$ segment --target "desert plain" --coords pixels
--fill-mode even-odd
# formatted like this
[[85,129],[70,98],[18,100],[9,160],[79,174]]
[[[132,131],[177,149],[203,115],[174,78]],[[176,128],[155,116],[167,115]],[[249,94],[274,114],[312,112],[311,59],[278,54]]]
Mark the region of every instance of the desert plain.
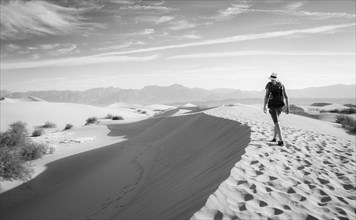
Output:
[[[56,124],[57,128],[47,129],[40,137],[27,137],[36,142],[48,144],[55,151],[29,163],[33,171],[31,179],[25,182],[19,180],[1,181],[1,219],[355,219],[356,208],[355,135],[349,133],[338,124],[297,115],[281,113],[280,121],[286,145],[279,146],[269,141],[273,134],[273,123],[268,114],[264,114],[261,105],[230,104],[203,110],[192,104],[179,107],[159,104],[147,106],[119,103],[104,107],[98,107],[68,103],[50,103],[33,97],[25,100],[7,99],[1,101],[1,129],[18,120],[26,122],[30,131],[48,120]],[[87,117],[99,117],[97,124],[84,125]],[[107,114],[122,116],[123,120],[104,119]],[[62,130],[67,122],[73,124],[73,129]]]

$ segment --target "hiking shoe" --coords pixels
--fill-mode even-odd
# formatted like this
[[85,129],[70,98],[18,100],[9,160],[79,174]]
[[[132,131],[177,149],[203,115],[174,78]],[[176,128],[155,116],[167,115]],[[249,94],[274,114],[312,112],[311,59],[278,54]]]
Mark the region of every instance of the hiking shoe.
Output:
[[278,146],[284,146],[284,142],[282,141],[278,141]]
[[274,138],[269,142],[276,142],[276,138]]

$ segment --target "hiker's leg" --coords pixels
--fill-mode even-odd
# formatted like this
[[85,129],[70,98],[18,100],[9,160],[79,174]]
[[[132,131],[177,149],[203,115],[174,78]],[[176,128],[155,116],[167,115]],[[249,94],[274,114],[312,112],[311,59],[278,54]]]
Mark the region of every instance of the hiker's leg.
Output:
[[281,130],[280,126],[278,122],[276,122],[275,125],[275,130],[277,130],[277,133],[280,141],[283,141],[283,136],[282,138]]
[[277,130],[277,126],[275,124],[274,129],[274,134],[273,139],[276,139],[278,131]]
[[[278,123],[277,114],[277,112],[275,108],[270,108],[269,110],[270,116],[271,114],[272,119],[275,124]],[[276,139],[278,132],[276,124],[274,127],[274,134],[273,139]]]
[[283,140],[281,128],[278,122],[279,115],[280,115],[282,111],[282,107],[278,108],[277,107],[276,111],[277,125],[274,127],[277,127],[277,131],[279,138],[279,140],[283,142]]

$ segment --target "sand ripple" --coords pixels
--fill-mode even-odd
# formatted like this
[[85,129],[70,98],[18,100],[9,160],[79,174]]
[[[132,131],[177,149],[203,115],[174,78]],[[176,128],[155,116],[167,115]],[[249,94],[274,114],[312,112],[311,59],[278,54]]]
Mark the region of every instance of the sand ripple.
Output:
[[[282,116],[281,121],[286,144],[282,147],[267,142],[272,136],[272,124],[269,116],[262,113],[261,109],[242,106],[225,107],[209,110],[206,114],[238,121],[250,126],[252,131],[250,143],[240,161],[236,163],[230,175],[208,199],[204,207],[194,214],[192,219],[265,219],[269,218],[280,219],[355,219],[356,204],[355,141],[354,137],[347,137],[333,136],[333,132],[337,133],[342,129],[326,128],[318,128],[313,120],[292,115]],[[304,123],[306,127],[299,127]],[[293,124],[293,118],[297,122]]]

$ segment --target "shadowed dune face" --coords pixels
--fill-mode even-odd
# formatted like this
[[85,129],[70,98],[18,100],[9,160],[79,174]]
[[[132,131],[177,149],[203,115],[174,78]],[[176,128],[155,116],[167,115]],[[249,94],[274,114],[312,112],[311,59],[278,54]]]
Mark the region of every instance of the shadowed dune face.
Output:
[[105,219],[111,218],[118,219],[187,219],[204,205],[209,195],[215,191],[221,182],[229,176],[231,168],[239,160],[250,140],[250,128],[235,121],[219,118],[200,113],[187,116],[150,119],[129,124],[109,125],[110,132],[108,136],[124,136],[129,140],[109,146],[68,157],[48,164],[47,170],[34,179],[21,186],[2,194],[2,218],[7,219]]
[[[144,131],[134,139],[134,142],[146,145],[145,154],[154,154],[155,159],[151,165],[151,170],[145,170],[147,177],[141,190],[122,212],[115,216],[120,219],[186,219],[190,217],[194,211],[200,208],[205,202],[207,198],[218,186],[222,181],[228,177],[231,169],[240,158],[250,139],[250,131],[248,127],[233,121],[208,116],[204,114],[198,114],[189,116],[166,118],[151,126],[151,128]],[[140,156],[137,160],[141,160]]]

